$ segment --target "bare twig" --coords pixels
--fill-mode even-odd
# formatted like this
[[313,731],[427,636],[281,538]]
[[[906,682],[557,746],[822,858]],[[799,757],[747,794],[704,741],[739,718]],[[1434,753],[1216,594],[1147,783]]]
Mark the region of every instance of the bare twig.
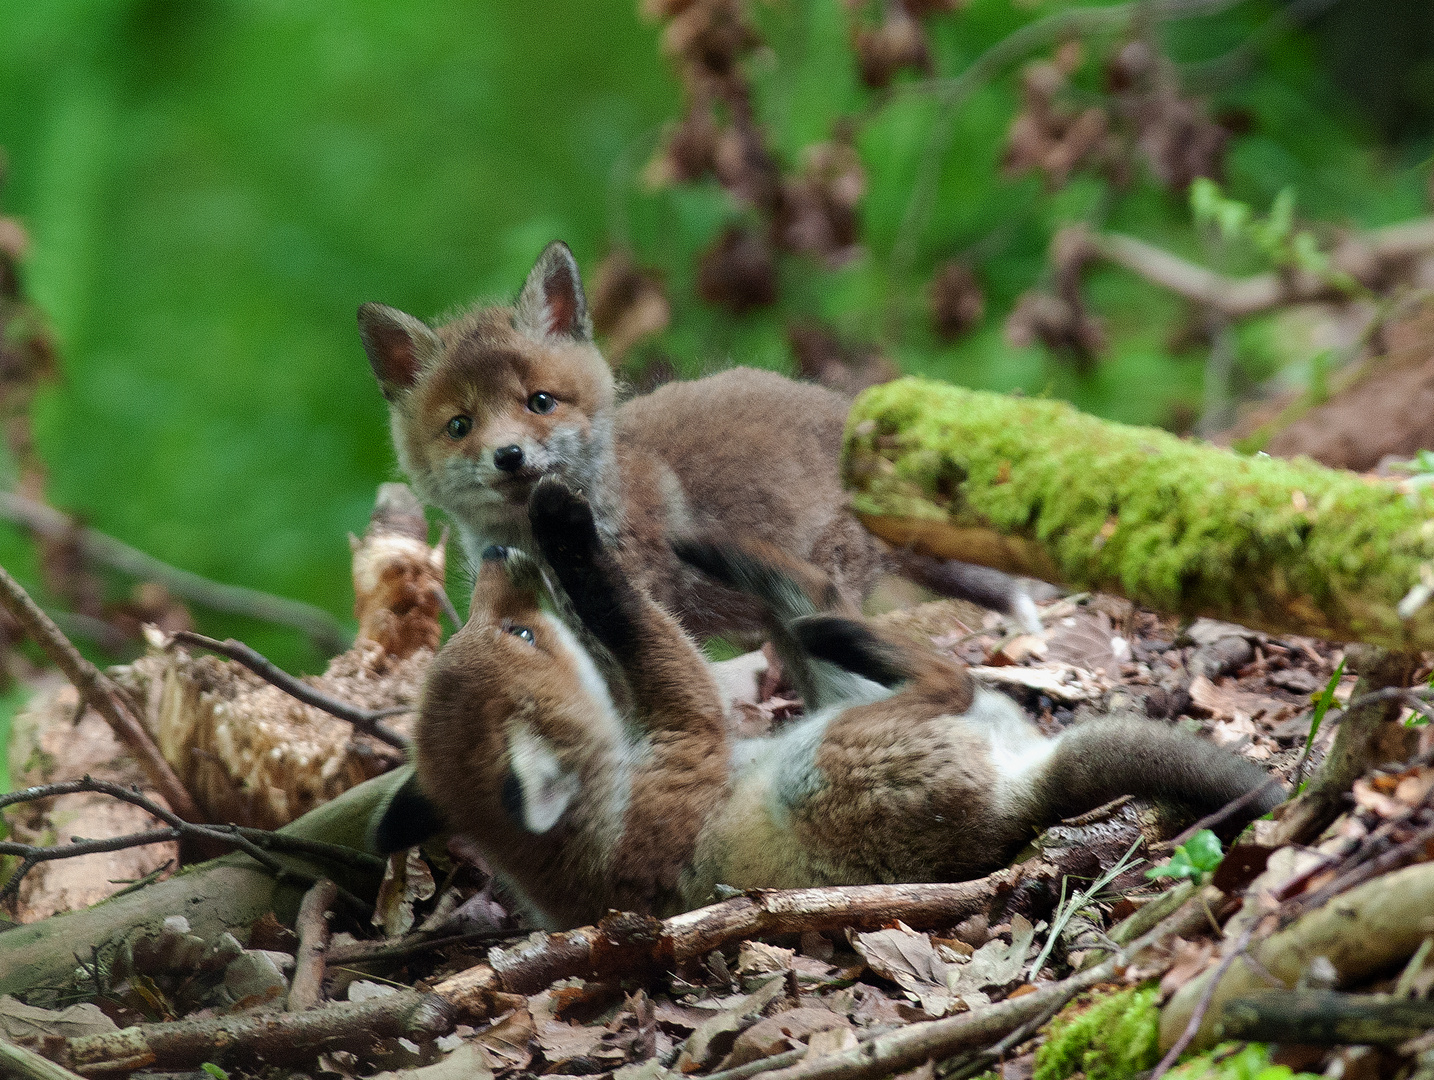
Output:
[[914,927],[952,925],[973,914],[987,911],[998,901],[1037,886],[1053,887],[1059,871],[1039,862],[997,872],[981,879],[961,883],[872,885],[785,890],[759,890],[662,921],[646,916],[616,913],[598,924],[562,933],[540,934],[512,949],[490,951],[489,961],[447,978],[437,989],[457,1002],[477,1008],[492,992],[532,993],[565,976],[599,977],[661,967],[706,953],[730,940],[761,935],[850,928],[874,930],[898,918]]
[[[316,882],[319,876],[288,865],[267,852],[267,848],[317,856],[368,867],[379,861],[372,855],[306,839],[240,827],[187,822],[136,790],[119,784],[88,778],[42,785],[0,795],[0,809],[18,803],[82,792],[98,792],[139,807],[169,827],[100,840],[79,840],[68,845],[37,846],[8,841],[0,842],[0,854],[19,856],[23,862],[0,889],[0,900],[17,890],[22,878],[40,862],[191,837],[234,847],[246,853],[280,881],[287,879]],[[338,895],[356,912],[368,914],[372,907],[348,890],[338,889]]]
[[1249,806],[1257,802],[1271,786],[1279,784],[1279,777],[1271,776],[1263,783],[1228,803],[1223,807],[1198,820],[1164,845],[1172,849],[1180,846],[1202,830],[1213,829],[1230,818],[1238,815]]
[[233,639],[221,641],[194,632],[181,630],[170,635],[171,641],[206,649],[234,660],[296,699],[350,723],[358,730],[402,750],[407,749],[411,741],[380,722],[387,717],[412,712],[413,707],[403,706],[374,710],[360,708],[334,698],[284,671],[248,645]]
[[0,1075],[19,1080],[82,1080],[78,1075],[30,1050],[0,1038]]
[[[1114,233],[1097,233],[1078,225],[1069,227],[1053,242],[1052,249],[1066,251],[1069,257],[1099,258],[1114,263],[1163,288],[1233,320],[1294,303],[1348,298],[1329,276],[1299,271],[1272,272],[1241,278],[1227,277],[1131,236]],[[1350,238],[1331,252],[1332,268],[1358,276],[1372,262],[1394,262],[1434,251],[1434,216],[1406,222]]]
[[94,665],[80,654],[49,617],[45,615],[13,577],[0,567],[0,602],[74,685],[83,701],[87,701],[109,724],[121,742],[140,765],[149,781],[182,819],[189,822],[203,822],[204,815],[132,711],[116,685]]
[[517,941],[528,934],[499,930],[480,930],[470,932],[435,936],[430,933],[418,933],[394,940],[362,941],[331,947],[327,958],[330,966],[358,966],[402,960],[427,952],[452,946],[492,944]]
[[295,1012],[317,1006],[324,1001],[323,983],[330,937],[329,912],[336,898],[337,886],[331,880],[323,879],[314,884],[305,894],[295,921],[295,930],[299,937],[294,973],[286,1006],[288,1011]]
[[387,996],[290,1013],[250,1013],[205,1019],[141,1025],[111,1032],[68,1039],[67,1048],[73,1066],[88,1073],[126,1071],[120,1063],[139,1062],[162,1069],[188,1068],[215,1061],[288,1065],[302,1064],[325,1052],[366,1049],[378,1038],[433,1038],[453,1029],[453,1011],[443,999],[407,988]]
[[163,585],[169,592],[206,608],[249,616],[267,622],[294,627],[309,636],[322,651],[334,654],[347,648],[352,637],[338,618],[315,606],[244,587],[215,582],[166,563],[101,532],[82,526],[60,510],[12,492],[0,492],[0,516],[49,539],[63,538],[75,543],[85,557],[141,580]]
[[1160,1080],[1173,1065],[1195,1037],[1209,1008],[1221,980],[1228,971],[1236,958],[1243,954],[1248,946],[1257,923],[1252,921],[1245,927],[1235,945],[1220,961],[1192,1013],[1184,1031],[1153,1071],[1148,1080]]

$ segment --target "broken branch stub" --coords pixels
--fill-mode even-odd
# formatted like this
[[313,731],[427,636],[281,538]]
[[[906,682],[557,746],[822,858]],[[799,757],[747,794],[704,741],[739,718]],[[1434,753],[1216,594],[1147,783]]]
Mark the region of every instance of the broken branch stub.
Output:
[[929,380],[906,379],[873,388],[857,399],[848,422],[844,472],[857,512],[869,529],[897,547],[1124,596],[1141,605],[1181,615],[1204,615],[1270,631],[1367,642],[1407,653],[1434,648],[1434,603],[1420,602],[1434,587],[1434,489],[1366,478],[1304,462],[1246,456],[1154,430],[1101,421],[1062,403],[967,390]]
[[[147,719],[164,755],[212,818],[271,830],[402,761],[401,751],[354,730],[353,726],[235,663],[208,656],[193,656],[174,644],[125,668],[125,680],[137,698],[150,702]],[[427,524],[415,497],[401,484],[380,485],[370,524],[362,539],[353,541],[352,564],[360,629],[354,647],[332,659],[323,675],[302,680],[309,689],[353,707],[352,714],[372,718],[395,706],[413,706],[440,638],[439,614],[444,562],[442,547],[427,546]],[[383,722],[384,731],[407,737],[415,720],[408,714]]]

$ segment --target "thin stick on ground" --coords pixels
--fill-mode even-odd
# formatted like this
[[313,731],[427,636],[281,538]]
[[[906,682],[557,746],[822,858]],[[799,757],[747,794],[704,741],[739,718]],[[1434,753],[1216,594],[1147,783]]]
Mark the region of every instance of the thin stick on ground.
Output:
[[87,701],[108,723],[122,743],[139,764],[149,781],[179,817],[188,822],[203,822],[204,815],[149,735],[135,716],[118,688],[106,675],[82,655],[9,573],[0,567],[0,602],[74,685],[82,700]]
[[339,619],[313,605],[240,586],[216,582],[166,563],[115,538],[82,525],[59,510],[13,492],[0,492],[0,516],[46,538],[74,541],[84,558],[110,567],[139,580],[160,584],[173,594],[208,609],[239,614],[280,625],[290,626],[306,634],[322,652],[333,654],[345,650],[352,637]]
[[287,1011],[295,1012],[314,1007],[322,1003],[324,999],[323,987],[330,936],[329,912],[337,896],[337,886],[331,880],[323,879],[314,884],[304,896],[295,923],[295,930],[299,938],[295,959],[295,970],[288,997]]
[[453,1010],[437,996],[405,988],[387,996],[290,1013],[251,1013],[135,1026],[111,1032],[68,1039],[67,1050],[74,1066],[92,1074],[119,1071],[118,1064],[140,1060],[159,1069],[191,1068],[213,1061],[291,1065],[304,1064],[321,1053],[369,1048],[377,1038],[431,1039],[453,1029]]
[[82,1080],[78,1075],[29,1049],[13,1044],[0,1037],[0,1075],[19,1080]]
[[1228,803],[1223,807],[1198,820],[1164,845],[1172,849],[1180,846],[1202,830],[1213,829],[1258,801],[1271,786],[1279,784],[1279,777],[1271,776],[1262,784]]
[[204,649],[230,658],[281,690],[300,701],[348,722],[357,730],[401,750],[406,750],[411,741],[381,722],[386,717],[412,712],[413,707],[403,706],[374,710],[360,708],[334,698],[284,671],[250,646],[233,639],[219,640],[195,632],[180,630],[169,636],[171,641]]
[[1245,953],[1257,924],[1253,922],[1247,924],[1234,946],[1220,961],[1193,1011],[1185,1029],[1151,1074],[1149,1080],[1160,1080],[1176,1062],[1195,1037],[1214,998],[1215,992],[1224,976],[1238,957]]
[[[21,864],[0,889],[0,901],[15,893],[23,877],[40,862],[175,840],[188,837],[222,844],[242,850],[280,881],[287,879],[316,882],[319,876],[286,864],[264,849],[271,848],[333,859],[341,863],[370,867],[382,861],[369,854],[311,840],[245,828],[187,822],[136,790],[112,782],[84,778],[80,780],[59,782],[0,795],[0,809],[18,803],[82,792],[101,793],[138,807],[166,824],[167,828],[100,840],[77,840],[70,844],[44,847],[0,840],[0,854],[21,857]],[[366,916],[372,909],[365,901],[341,887],[337,895],[355,911]]]

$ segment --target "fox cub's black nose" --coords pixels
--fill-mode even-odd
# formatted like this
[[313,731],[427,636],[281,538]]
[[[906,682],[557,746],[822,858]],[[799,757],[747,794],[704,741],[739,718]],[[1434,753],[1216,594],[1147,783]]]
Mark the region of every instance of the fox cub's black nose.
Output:
[[516,445],[507,445],[494,451],[493,460],[496,468],[505,472],[514,472],[522,466],[524,458],[523,448]]

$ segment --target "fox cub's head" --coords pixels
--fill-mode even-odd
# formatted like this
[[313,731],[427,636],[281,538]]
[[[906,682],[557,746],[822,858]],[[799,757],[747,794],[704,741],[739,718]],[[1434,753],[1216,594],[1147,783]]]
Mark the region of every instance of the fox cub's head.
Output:
[[496,822],[504,820],[529,834],[550,831],[568,811],[590,769],[597,768],[607,741],[620,739],[621,727],[607,690],[590,658],[552,610],[551,594],[536,562],[516,549],[494,547],[485,552],[476,582],[469,621],[436,656],[425,689],[416,740],[418,779],[455,829],[492,835]]
[[462,520],[523,520],[529,490],[542,475],[557,474],[581,489],[590,489],[608,451],[616,388],[610,369],[593,343],[591,323],[576,261],[565,244],[555,241],[544,249],[513,307],[479,307],[435,329],[393,308],[369,302],[358,310],[363,345],[391,409],[393,434],[401,465],[426,497]]

